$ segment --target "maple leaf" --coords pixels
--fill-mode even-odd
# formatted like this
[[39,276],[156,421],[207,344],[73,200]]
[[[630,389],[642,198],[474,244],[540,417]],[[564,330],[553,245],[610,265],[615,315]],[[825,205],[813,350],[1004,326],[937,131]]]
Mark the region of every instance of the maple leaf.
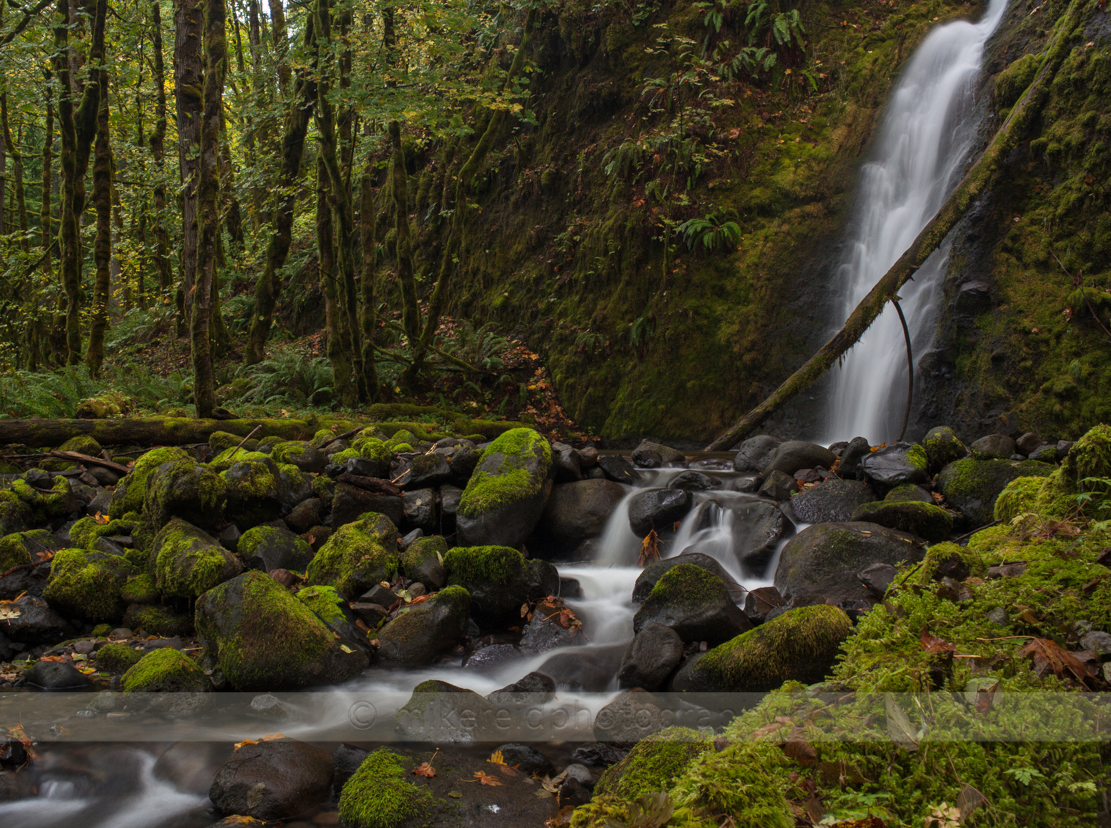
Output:
[[432,767],[429,762],[423,762],[418,767],[413,769],[411,773],[418,776],[426,778],[432,778],[436,776],[436,772]]
[[497,778],[482,771],[476,771],[474,775],[477,781],[483,785],[494,786],[501,786],[501,782]]
[[1019,652],[1020,657],[1032,657],[1035,671],[1040,676],[1044,676],[1049,669],[1059,678],[1065,678],[1069,673],[1083,685],[1087,685],[1089,677],[1086,667],[1076,656],[1062,648],[1053,641],[1046,639],[1034,638],[1024,647]]
[[638,559],[638,566],[643,568],[649,563],[660,559],[659,546],[659,540],[656,532],[653,528],[643,540]]
[[926,652],[931,655],[947,656],[951,657],[955,652],[955,648],[953,644],[941,638],[930,635],[924,627],[920,637],[923,648]]

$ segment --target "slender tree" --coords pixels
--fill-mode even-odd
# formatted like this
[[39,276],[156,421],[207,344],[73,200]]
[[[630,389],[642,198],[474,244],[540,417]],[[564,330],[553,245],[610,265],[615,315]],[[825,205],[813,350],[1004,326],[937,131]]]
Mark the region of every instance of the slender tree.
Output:
[[0,123],[2,121],[3,141],[6,145],[8,154],[12,161],[12,174],[13,186],[16,208],[16,213],[20,235],[20,248],[25,252],[30,251],[30,242],[28,236],[28,219],[24,185],[24,172],[22,152],[17,141],[13,140],[9,122],[8,93],[0,93]]
[[154,242],[154,268],[157,274],[160,288],[165,292],[171,287],[172,271],[169,255],[169,236],[165,223],[167,199],[164,175],[165,138],[167,126],[167,104],[165,90],[165,70],[163,54],[162,23],[159,0],[153,0],[151,7],[152,16],[154,81],[156,89],[155,127],[148,140],[155,163],[156,179],[153,191],[154,213],[152,218]]
[[108,322],[108,307],[111,284],[111,261],[112,164],[109,132],[108,73],[106,69],[94,67],[92,71],[96,76],[100,88],[96,137],[93,166],[93,201],[96,211],[96,231],[93,253],[95,272],[93,311],[86,357],[86,363],[94,377],[99,375],[104,359],[104,340]]
[[175,0],[175,28],[174,69],[176,113],[181,190],[182,237],[181,242],[181,278],[178,293],[179,333],[183,334],[191,317],[198,260],[198,188],[202,114],[203,110],[202,65],[202,46],[203,25],[201,0]]

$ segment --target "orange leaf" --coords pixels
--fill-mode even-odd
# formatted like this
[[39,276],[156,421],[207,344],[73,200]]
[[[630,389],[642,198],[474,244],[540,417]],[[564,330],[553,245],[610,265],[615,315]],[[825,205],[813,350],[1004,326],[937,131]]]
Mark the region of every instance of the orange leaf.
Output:
[[495,786],[499,786],[502,784],[497,778],[487,774],[482,771],[477,771],[473,774],[482,785]]
[[418,767],[413,769],[411,773],[418,776],[426,778],[432,778],[436,776],[436,772],[432,767],[429,762],[423,762]]
[[1087,685],[1089,676],[1085,665],[1071,653],[1065,650],[1051,640],[1034,638],[1018,653],[1022,657],[1032,657],[1035,671],[1040,676],[1044,676],[1047,671],[1051,670],[1059,678],[1065,678],[1066,674],[1070,674],[1082,684]]
[[930,635],[924,627],[920,639],[923,647],[929,655],[951,655],[956,652],[954,645],[944,639]]
[[422,595],[413,599],[410,603],[412,605],[420,604],[430,599],[428,595]]

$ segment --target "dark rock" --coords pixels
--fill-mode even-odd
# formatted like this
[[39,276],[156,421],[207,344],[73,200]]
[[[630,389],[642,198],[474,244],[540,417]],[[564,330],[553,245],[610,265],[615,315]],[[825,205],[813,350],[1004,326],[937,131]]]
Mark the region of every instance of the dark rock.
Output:
[[[763,573],[779,541],[793,530],[793,526],[777,505],[769,501],[745,498],[725,498],[707,501],[700,505],[695,525],[699,529],[709,528],[722,518],[715,519],[714,511],[720,510],[728,516],[734,554],[747,571],[757,574]],[[696,543],[685,551],[700,551]]]
[[262,820],[285,820],[307,812],[330,797],[335,766],[331,755],[317,747],[291,739],[280,739],[244,745],[238,748],[216,773],[208,796],[222,813],[253,817]]
[[768,474],[758,490],[759,495],[777,501],[787,501],[798,489],[798,482],[790,475],[782,471],[776,470]]
[[750,591],[746,594],[743,609],[745,613],[754,624],[763,622],[770,612],[780,607],[784,607],[786,603],[774,586],[764,586]]
[[680,564],[667,572],[660,578],[634,617],[634,631],[638,633],[650,623],[654,622],[673,629],[685,642],[706,641],[716,644],[730,639],[751,628],[751,622],[730,597],[724,582],[716,576],[699,567],[689,564]]
[[556,485],[583,480],[583,476],[580,457],[577,451],[568,446],[561,444],[559,449],[553,443],[554,478]]
[[681,520],[691,510],[692,498],[690,492],[679,489],[650,489],[634,496],[630,502],[628,512],[631,529],[638,537],[643,537],[654,529],[658,532],[670,528],[671,524]]
[[601,709],[595,717],[593,731],[595,738],[600,742],[612,742],[627,743],[636,742],[668,726],[668,717],[651,694],[641,689],[631,689],[623,692],[615,699]]
[[522,744],[504,744],[495,749],[501,753],[505,764],[526,774],[539,776],[550,775],[555,771],[551,760],[531,746]]
[[961,286],[955,301],[955,306],[958,313],[976,315],[991,308],[992,300],[990,286],[984,281],[970,281]]
[[384,662],[413,667],[434,663],[440,654],[449,651],[462,640],[471,599],[463,588],[450,587],[439,592],[428,601],[410,607],[378,630],[379,656]]
[[416,541],[425,536],[424,530],[418,528],[409,532],[402,537],[398,539],[398,547],[401,552],[407,550]]
[[1061,440],[1056,443],[1057,457],[1057,461],[1063,461],[1070,453],[1076,441],[1065,440]]
[[313,527],[323,523],[325,511],[325,504],[320,498],[314,497],[303,501],[295,506],[284,519],[288,527],[297,534],[303,534]]
[[786,599],[796,594],[815,593],[834,603],[852,600],[868,600],[871,594],[855,575],[875,563],[898,564],[907,561],[918,562],[923,556],[922,546],[912,536],[873,524],[851,522],[817,524],[807,528],[790,540],[783,549],[773,583]]
[[1010,459],[1016,450],[1016,442],[1008,436],[1000,434],[992,434],[979,439],[972,443],[970,448],[974,459],[982,460],[1001,459]]
[[852,520],[874,523],[889,528],[916,535],[932,543],[939,543],[950,538],[954,522],[953,514],[936,505],[915,501],[891,502],[885,501],[862,505],[853,513]]
[[745,595],[745,588],[734,580],[716,559],[702,553],[686,551],[677,556],[656,561],[646,566],[636,580],[631,599],[633,603],[643,603],[662,576],[673,568],[681,564],[689,564],[699,567],[721,579],[734,603],[742,601]]
[[428,533],[434,532],[439,524],[436,518],[436,494],[430,487],[411,491],[406,491],[402,496],[402,504],[405,526],[418,528]]
[[592,790],[595,786],[595,780],[590,770],[585,766],[575,763],[571,763],[564,769],[565,779],[570,780],[574,780],[580,783],[585,787]]
[[680,473],[669,481],[667,488],[674,489],[681,489],[692,492],[719,489],[722,485],[721,481],[709,475],[696,471],[689,470]]
[[455,486],[445,485],[440,488],[441,534],[448,535],[453,534],[456,529],[456,517],[463,490]]
[[1020,437],[1015,443],[1017,450],[1025,455],[1029,455],[1038,448],[1048,444],[1036,432],[1027,432]]
[[429,680],[417,684],[408,702],[395,714],[395,732],[404,739],[444,743],[471,744],[484,741],[484,727],[493,723],[496,706],[477,693],[439,680]]
[[768,463],[780,443],[776,438],[766,435],[759,435],[747,439],[741,444],[733,462],[733,469],[738,472],[752,472],[761,473]]
[[618,672],[619,686],[623,688],[638,688],[653,690],[658,689],[678,665],[683,653],[683,641],[673,629],[656,622],[648,622],[636,635],[626,651]]
[[576,779],[567,779],[560,787],[557,799],[558,806],[561,810],[565,808],[573,809],[591,802],[592,792]]
[[897,575],[897,568],[887,563],[876,563],[867,567],[857,575],[860,580],[877,599],[882,599],[887,590]]
[[376,628],[379,623],[389,615],[388,609],[376,603],[361,601],[357,601],[349,605],[350,610],[372,628]]
[[12,641],[28,645],[50,644],[63,639],[70,633],[70,625],[50,607],[44,599],[27,595],[5,607],[6,612],[0,619],[0,631]]
[[[685,465],[686,459],[681,451],[661,444],[644,440],[631,452],[631,460],[635,465],[647,468],[656,468],[660,465],[673,466],[680,466]],[[652,462],[657,458],[661,461],[655,465],[647,465]]]
[[1055,463],[1058,459],[1058,451],[1056,446],[1047,444],[1039,447],[1029,453],[1028,459],[1045,463]]
[[862,505],[875,501],[875,495],[865,483],[853,480],[844,480],[833,478],[801,492],[790,500],[790,505],[799,521],[806,523],[840,522],[850,520],[855,509]]
[[389,474],[389,469],[384,460],[371,459],[360,457],[348,458],[344,467],[345,471],[350,474],[362,477],[375,478],[381,479],[385,477]]
[[79,690],[91,686],[91,680],[70,664],[62,662],[54,662],[38,661],[26,674],[27,682],[44,690],[67,691]]
[[454,477],[451,466],[444,454],[434,451],[433,452],[417,456],[410,461],[409,468],[410,472],[403,482],[405,489],[410,490],[434,488],[451,481]]
[[581,585],[577,579],[561,576],[559,580],[559,597],[567,599],[575,599],[583,597],[583,591]]
[[239,540],[237,548],[240,555],[248,560],[257,559],[262,562],[264,571],[268,572],[279,569],[292,570],[303,572],[314,554],[308,543],[285,527],[269,526],[254,527],[245,532]]
[[778,445],[762,471],[763,475],[767,478],[773,471],[780,471],[792,477],[799,469],[816,468],[830,469],[838,458],[826,448],[809,442],[796,440],[782,443]]
[[332,526],[333,530],[357,520],[366,512],[375,512],[385,515],[396,526],[400,525],[404,516],[402,499],[398,496],[373,493],[344,483],[338,483],[332,505]]
[[449,584],[457,584],[467,589],[471,596],[473,613],[479,621],[499,624],[507,620],[520,619],[520,608],[526,601],[537,601],[558,591],[558,573],[550,563],[536,559],[526,560],[512,547],[455,547],[443,558]]
[[599,455],[597,449],[593,446],[587,446],[578,450],[579,452],[581,468],[585,471],[593,468],[597,466]]
[[640,479],[640,475],[629,462],[619,455],[598,455],[597,464],[609,480],[628,485],[633,485]]
[[853,438],[846,446],[839,456],[838,473],[841,477],[858,479],[862,478],[861,464],[863,460],[871,454],[871,446],[868,440],[859,436]]
[[585,540],[601,535],[611,514],[627,493],[627,487],[609,480],[584,480],[577,482],[555,485],[533,536],[544,550],[551,554],[576,548]]
[[487,699],[496,705],[538,705],[546,703],[555,697],[556,683],[551,677],[538,672],[531,672],[519,680],[488,695]]
[[588,766],[599,767],[606,767],[618,763],[627,756],[631,748],[625,745],[601,743],[596,743],[578,746],[572,753],[572,761]]
[[538,668],[540,672],[553,678],[558,686],[577,691],[588,692],[602,692],[607,689],[622,660],[627,645],[603,645],[570,651],[557,651],[542,663]]
[[481,459],[482,452],[471,444],[466,446],[460,446],[449,456],[449,462],[452,472],[452,481],[458,485],[465,486]]
[[921,443],[926,453],[929,466],[935,470],[966,456],[969,451],[952,429],[947,426],[939,426],[929,430]]
[[447,582],[442,560],[447,551],[447,544],[443,537],[435,535],[419,538],[410,544],[401,557],[401,572],[412,581],[417,581],[434,590],[442,588]]
[[533,609],[532,619],[525,625],[519,644],[522,650],[534,653],[540,653],[562,646],[568,646],[581,639],[581,631],[572,627],[564,627],[560,622],[560,614],[563,606],[561,602],[550,603],[545,600],[538,603]]
[[1002,490],[1014,479],[1025,476],[1047,476],[1055,469],[1051,465],[1029,460],[1018,462],[1006,460],[984,460],[966,459],[951,463],[941,470],[937,479],[937,486],[950,505],[960,510],[964,517],[963,528],[977,528],[993,522],[995,501]]
[[926,482],[928,478],[926,454],[922,447],[915,444],[905,443],[896,443],[871,453],[861,461],[861,469],[864,476],[869,480],[885,489],[909,483],[913,484]]

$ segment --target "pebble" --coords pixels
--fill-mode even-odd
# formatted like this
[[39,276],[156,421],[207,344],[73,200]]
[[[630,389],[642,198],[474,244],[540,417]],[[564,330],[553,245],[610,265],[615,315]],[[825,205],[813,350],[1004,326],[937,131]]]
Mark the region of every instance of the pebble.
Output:
[[115,641],[124,640],[132,638],[134,634],[132,630],[125,628],[115,628],[107,636],[109,640]]
[[1080,640],[1081,647],[1085,650],[1092,650],[1097,652],[1102,656],[1111,655],[1111,635],[1106,632],[1095,630],[1084,635]]

